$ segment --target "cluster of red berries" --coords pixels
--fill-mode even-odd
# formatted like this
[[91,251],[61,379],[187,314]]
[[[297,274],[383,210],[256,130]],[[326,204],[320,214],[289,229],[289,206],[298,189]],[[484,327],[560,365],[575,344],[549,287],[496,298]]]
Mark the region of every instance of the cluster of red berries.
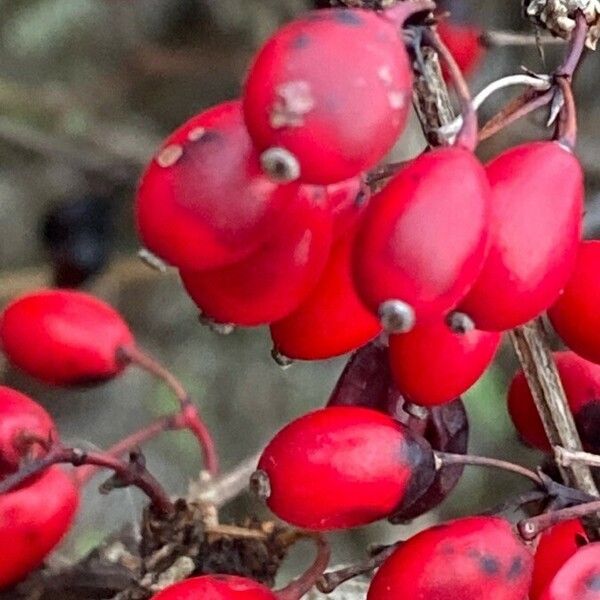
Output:
[[[566,139],[524,144],[506,151],[484,166],[474,155],[473,115],[464,115],[465,124],[454,146],[428,150],[400,170],[377,193],[370,193],[368,173],[390,150],[405,126],[412,90],[412,71],[400,30],[409,15],[431,9],[428,0],[399,3],[389,10],[331,9],[309,12],[276,32],[254,58],[241,99],[222,104],[197,115],[169,136],[144,173],[135,202],[140,239],[151,252],[179,269],[186,290],[209,321],[245,326],[269,324],[276,350],[288,358],[311,360],[328,358],[356,350],[326,406],[288,423],[266,446],[251,482],[277,516],[296,526],[315,531],[346,529],[386,518],[398,523],[429,511],[454,488],[463,466],[439,464],[444,453],[465,454],[469,427],[460,396],[476,382],[493,359],[503,333],[546,312],[571,351],[557,354],[557,367],[587,450],[600,450],[600,320],[594,305],[600,243],[580,241],[584,183],[581,168]],[[527,596],[541,600],[592,599],[600,596],[600,545],[588,542],[578,521],[556,527],[544,536],[535,555],[518,537],[508,520],[496,517],[469,517],[429,529],[402,543],[382,565],[369,588],[368,600],[396,598],[521,600]],[[43,291],[20,298],[6,308],[0,318],[0,343],[11,364],[52,385],[80,385],[111,379],[125,368],[136,341],[119,315],[102,302],[77,292]],[[0,541],[18,549],[0,565],[0,588],[15,582],[37,565],[68,530],[77,506],[78,488],[58,467],[52,467],[0,498]],[[23,462],[45,453],[57,432],[41,406],[5,387],[0,391],[0,480],[17,470]],[[290,594],[273,592],[255,582],[232,576],[207,576],[181,582],[156,595],[157,600],[184,600],[204,596],[226,600],[297,600]],[[547,451],[549,445],[522,373],[509,388],[509,409],[525,440]]]

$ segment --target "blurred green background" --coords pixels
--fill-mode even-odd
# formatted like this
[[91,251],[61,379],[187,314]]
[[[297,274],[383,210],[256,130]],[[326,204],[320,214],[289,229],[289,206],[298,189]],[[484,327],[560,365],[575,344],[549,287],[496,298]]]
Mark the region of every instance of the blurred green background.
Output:
[[[109,268],[85,287],[116,305],[124,313],[142,345],[171,367],[187,384],[216,437],[225,470],[259,449],[279,427],[295,416],[324,403],[346,359],[295,365],[284,371],[270,358],[270,342],[265,329],[237,331],[224,338],[199,325],[196,311],[172,274],[160,276],[135,260],[137,244],[132,223],[132,197],[141,166],[150,157],[162,137],[193,113],[237,94],[251,54],[272,30],[308,5],[300,0],[0,0],[0,305],[22,291],[48,283],[49,257],[40,238],[40,226],[49,210],[77,199],[93,197],[112,205],[114,229]],[[104,446],[173,406],[169,393],[147,376],[132,369],[111,384],[83,391],[50,390],[2,365],[2,381],[36,397],[54,414],[67,441]],[[509,475],[468,469],[459,487],[440,509],[405,528],[381,524],[335,536],[335,561],[342,562],[361,555],[367,542],[389,542],[428,522],[480,511],[527,485]],[[507,381],[515,367],[511,351],[504,347],[495,366],[467,396],[473,452],[535,464],[539,457],[519,444],[503,402]],[[101,498],[91,484],[75,530],[52,560],[59,564],[85,552],[122,523],[135,519],[142,501],[136,491],[118,492]],[[581,140],[579,149],[587,170],[589,191],[588,232],[592,236],[600,226],[599,193],[600,104],[597,93],[598,56],[588,57],[575,88],[580,105]],[[188,480],[196,477],[201,466],[192,441],[187,435],[169,433],[146,448],[149,467],[172,493],[184,493]],[[560,48],[551,47],[543,59],[535,49],[491,49],[471,83],[475,92],[497,77],[519,71],[521,64],[536,72],[547,72],[560,56]],[[533,31],[521,17],[519,0],[465,0],[455,4],[454,18],[478,23],[481,27]],[[482,145],[483,158],[519,140],[549,135],[543,128],[545,115],[540,112]],[[414,123],[398,145],[397,156],[412,156],[424,146],[418,127]],[[263,510],[245,494],[227,508],[225,519]],[[481,111],[488,116],[508,94],[502,92]]]

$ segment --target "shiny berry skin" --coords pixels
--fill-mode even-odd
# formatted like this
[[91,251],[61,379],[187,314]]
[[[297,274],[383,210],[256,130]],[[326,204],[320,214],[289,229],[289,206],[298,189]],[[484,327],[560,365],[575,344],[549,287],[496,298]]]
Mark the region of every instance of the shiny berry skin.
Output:
[[300,306],[317,284],[328,260],[332,236],[332,218],[326,205],[324,188],[316,188],[303,191],[294,203],[293,215],[279,226],[258,250],[240,262],[220,269],[197,272],[181,271],[182,281],[188,293],[204,315],[217,322],[248,326],[270,323],[287,316]]
[[392,178],[385,188],[372,198],[366,212],[365,221],[358,236],[354,253],[354,278],[360,297],[376,314],[383,303],[389,300],[399,300],[409,305],[416,314],[417,322],[440,319],[466,295],[480,271],[487,252],[490,191],[484,169],[471,152],[461,148],[444,148],[425,153],[417,158]]
[[370,190],[363,182],[361,177],[356,177],[336,184],[332,184],[326,187],[327,203],[333,219],[333,236],[335,240],[345,237],[348,232],[352,230],[366,208],[370,194]]
[[117,356],[119,349],[133,344],[133,336],[120,315],[110,306],[97,298],[81,292],[62,290],[42,290],[22,296],[11,303],[0,316],[0,346],[11,363],[31,376],[50,384],[64,386],[92,384],[112,378],[122,371],[125,365]]
[[[482,32],[477,28],[469,25],[446,21],[443,21],[438,24],[437,29],[439,35],[444,43],[450,51],[464,75],[468,76],[475,71],[480,64],[485,54],[485,50],[481,42],[481,36]],[[444,77],[448,79],[446,72],[444,70]]]
[[583,208],[583,177],[580,164],[573,154],[555,142],[536,142],[518,146],[503,153],[486,166],[492,189],[491,246],[482,273],[458,309],[469,315],[478,329],[500,331],[511,329],[534,318],[547,309],[559,296],[573,270],[580,239]]
[[495,517],[469,517],[432,527],[416,535],[401,545],[377,572],[369,589],[367,600],[395,600],[399,598],[433,600],[524,600],[527,596],[533,560],[531,554],[522,542],[517,539],[508,521]]
[[47,469],[44,473],[11,492],[0,495],[0,547],[11,551],[4,551],[0,563],[0,590],[16,583],[41,564],[47,556],[61,540],[71,527],[79,502],[79,492],[72,480],[60,467],[55,466]]
[[42,406],[27,396],[8,387],[0,386],[0,478],[4,475],[17,469],[26,451],[35,455],[39,453],[41,447],[37,444],[19,448],[20,436],[32,435],[43,440],[52,441],[56,436],[55,425],[52,419]]
[[184,580],[170,586],[152,597],[152,600],[198,600],[202,599],[209,600],[276,600],[277,596],[269,589],[263,585],[250,579],[232,575],[205,575]]
[[280,354],[293,359],[313,360],[330,358],[354,350],[374,338],[381,330],[379,322],[363,304],[355,291],[351,270],[351,260],[353,244],[357,229],[356,225],[335,243],[326,267],[315,289],[294,312],[282,320],[276,322],[271,325],[271,335],[275,348]]
[[408,401],[424,406],[433,406],[450,402],[468,390],[481,376],[493,360],[501,339],[501,334],[493,332],[471,331],[462,334],[451,331],[445,322],[437,321],[417,326],[408,333],[390,336],[389,343],[392,374],[399,390]]
[[435,472],[432,449],[425,440],[384,414],[365,408],[339,406],[318,410],[300,417],[283,428],[265,448],[257,468],[266,474],[270,484],[269,507],[277,516],[294,525],[313,530],[334,530],[367,524],[386,517],[404,504],[410,504],[426,490],[433,480]]
[[562,567],[555,576],[539,600],[600,600],[600,543],[592,543],[579,549]]
[[533,573],[529,596],[530,600],[539,600],[543,593],[557,573],[568,559],[576,553],[581,546],[587,542],[587,537],[581,522],[576,519],[557,524],[542,534],[540,538],[535,552]]
[[[585,449],[590,452],[596,453],[600,452],[600,366],[585,360],[571,351],[553,353],[554,357],[570,408],[572,412]],[[550,451],[550,446],[523,373],[521,370],[513,379],[508,392],[508,409],[513,422],[523,439],[531,445],[545,451]]]
[[598,275],[600,271],[600,241],[585,241],[580,244],[575,268],[567,284],[558,300],[548,311],[548,315],[556,331],[568,347],[581,356],[595,363],[600,363],[600,313],[597,306],[597,299],[600,293],[600,281]]
[[232,101],[221,104],[193,117],[166,139],[161,149],[148,165],[139,185],[135,207],[138,231],[143,244],[162,259],[180,268],[198,270],[217,268],[239,261],[257,249],[271,233],[281,218],[288,203],[297,196],[297,184],[280,185],[264,176],[261,169],[258,154],[254,149],[243,124],[240,101]]
[[299,162],[301,180],[308,183],[329,184],[351,178],[372,167],[390,150],[404,127],[411,102],[412,76],[407,55],[399,31],[400,24],[385,15],[359,9],[334,8],[309,12],[278,30],[266,43],[256,57],[247,77],[244,93],[244,114],[249,133],[258,149],[284,148]]

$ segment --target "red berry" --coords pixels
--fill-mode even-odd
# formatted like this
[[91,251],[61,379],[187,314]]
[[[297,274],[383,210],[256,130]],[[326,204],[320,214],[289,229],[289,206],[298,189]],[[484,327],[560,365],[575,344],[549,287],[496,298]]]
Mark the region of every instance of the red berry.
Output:
[[142,178],[136,200],[137,225],[142,242],[148,249],[175,266],[191,270],[199,270],[221,267],[240,260],[257,249],[270,234],[282,217],[286,205],[296,198],[297,185],[279,185],[263,176],[258,154],[254,149],[244,126],[240,101],[222,103],[193,117],[166,139],[162,148],[148,166]]
[[187,291],[204,315],[217,322],[248,326],[270,323],[287,316],[301,304],[315,286],[325,267],[331,246],[332,230],[331,216],[325,204],[325,189],[316,188],[303,190],[294,206],[293,215],[281,224],[256,252],[238,263],[220,269],[199,272],[181,271],[182,281]]
[[[586,450],[596,453],[600,452],[600,366],[586,360],[569,351],[555,353],[554,357],[570,408],[574,416],[576,424]],[[513,423],[525,441],[543,451],[550,451],[550,446],[523,372],[521,370],[513,379],[508,392],[508,407]]]
[[40,449],[39,445],[35,444],[29,446],[19,447],[23,442],[22,436],[32,435],[43,440],[51,441],[56,435],[55,426],[49,414],[35,401],[11,388],[0,386],[0,478],[18,468],[26,448],[29,452]]
[[580,244],[575,270],[558,300],[549,310],[548,315],[555,329],[567,346],[581,356],[595,363],[600,363],[600,311],[598,311],[597,300],[600,294],[600,241],[586,241]]
[[481,376],[493,360],[501,339],[501,334],[474,330],[461,334],[452,332],[444,322],[437,321],[418,326],[408,333],[390,336],[389,342],[391,367],[394,380],[400,392],[411,402],[425,406],[432,406],[449,402],[467,391]]
[[522,145],[508,150],[489,163],[486,168],[492,187],[491,247],[482,272],[471,290],[458,308],[473,319],[478,329],[500,331],[511,329],[534,318],[549,307],[557,298],[573,270],[581,233],[583,202],[583,178],[580,164],[571,152],[555,142],[537,142]]
[[244,113],[249,133],[259,149],[263,150],[263,164],[269,169],[273,149],[286,151],[287,159],[295,160],[300,169],[300,178],[307,183],[329,184],[353,177],[375,165],[393,146],[405,124],[411,100],[412,77],[408,59],[399,31],[401,24],[383,14],[359,9],[345,9],[337,8],[310,12],[281,28],[266,43],[256,57],[247,77],[244,95]]
[[399,300],[408,311],[397,330],[409,330],[415,315],[418,322],[440,319],[465,296],[479,273],[486,255],[489,219],[489,187],[484,169],[470,151],[460,148],[443,148],[423,154],[394,176],[385,188],[373,197],[366,211],[366,218],[358,237],[354,254],[354,277],[359,295],[375,313],[389,301]]
[[381,330],[380,324],[361,302],[356,293],[351,272],[351,261],[352,249],[357,230],[356,225],[337,241],[333,248],[330,258],[317,286],[294,313],[271,325],[271,334],[276,350],[288,358],[308,360],[324,359],[340,355],[358,348],[376,336]]
[[579,549],[560,569],[542,595],[539,600],[600,600],[600,543],[593,543]]
[[358,221],[361,217],[367,205],[370,192],[369,188],[363,184],[361,177],[356,177],[336,184],[332,184],[326,187],[327,195],[327,204],[332,215],[333,221],[333,234],[335,241],[345,236],[348,232],[353,229]]
[[276,600],[276,595],[263,585],[250,579],[232,575],[206,575],[188,579],[174,584],[153,596],[151,600]]
[[110,379],[122,371],[125,365],[118,357],[118,349],[133,344],[133,336],[119,314],[107,304],[89,295],[80,292],[61,290],[41,290],[21,297],[11,303],[0,316],[0,340],[3,350],[10,362],[30,375],[47,383],[64,386],[90,384]]
[[[485,49],[481,42],[482,31],[474,26],[446,21],[442,21],[437,25],[437,30],[443,42],[447,46],[464,75],[469,75],[477,69],[485,54]],[[449,79],[446,72],[444,69],[444,78]]]
[[297,419],[282,429],[272,440],[262,454],[258,467],[267,476],[270,487],[268,505],[276,515],[294,525],[315,530],[331,530],[363,525],[385,517],[405,504],[410,504],[427,490],[434,478],[435,470],[432,450],[425,440],[384,414],[366,408],[339,406],[314,411]]
[[5,588],[19,581],[34,569],[38,567],[64,536],[71,526],[79,504],[79,491],[69,476],[56,466],[50,468],[36,478],[11,492],[0,495],[0,546],[3,550],[0,562],[0,589]]
[[570,557],[574,555],[581,546],[587,542],[587,537],[580,521],[576,519],[557,524],[543,533],[539,540],[534,558],[534,566],[529,598],[533,600],[539,600],[543,593],[557,573]]
[[507,520],[495,517],[471,517],[432,527],[416,535],[401,545],[383,565],[373,579],[366,600],[395,600],[399,598],[433,600],[523,600],[527,595],[533,560],[525,545],[518,540]]

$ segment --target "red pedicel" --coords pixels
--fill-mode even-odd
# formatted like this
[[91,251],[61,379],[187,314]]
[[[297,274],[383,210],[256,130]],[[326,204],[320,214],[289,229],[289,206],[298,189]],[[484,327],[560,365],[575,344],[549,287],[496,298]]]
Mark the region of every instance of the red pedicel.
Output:
[[344,237],[355,225],[363,213],[367,205],[370,194],[370,189],[363,182],[361,177],[356,177],[339,183],[326,186],[327,204],[331,213],[333,221],[333,239],[337,240]]
[[240,262],[220,269],[200,272],[180,271],[182,280],[187,292],[205,316],[216,322],[248,326],[270,323],[287,316],[301,304],[317,284],[327,262],[331,245],[332,231],[332,218],[327,206],[324,188],[310,187],[301,191],[299,198],[294,201],[293,215],[281,224],[256,252]]
[[39,444],[27,444],[25,436],[33,436],[49,443],[56,437],[55,425],[52,419],[42,406],[27,396],[7,387],[0,386],[0,478],[4,475],[17,469],[25,453],[31,456],[30,452],[38,453],[41,449]]
[[600,543],[593,543],[578,549],[572,557],[568,559],[555,576],[539,600],[600,600]]
[[141,180],[136,200],[136,214],[138,231],[144,245],[161,258],[179,268],[198,270],[221,267],[237,261],[255,251],[271,233],[281,219],[287,205],[297,196],[297,185],[280,185],[266,178],[262,172],[258,156],[244,126],[240,101],[233,101],[221,104],[193,117],[166,139],[162,148],[149,164]]
[[569,558],[575,554],[580,547],[588,541],[584,528],[578,518],[560,523],[547,530],[541,535],[535,552],[533,573],[529,596],[529,600],[539,600],[543,593],[559,570]]
[[412,75],[407,54],[399,30],[405,17],[416,10],[406,5],[398,8],[399,18],[392,17],[391,13],[376,13],[362,9],[333,8],[309,12],[281,28],[267,41],[256,57],[247,77],[244,94],[244,114],[249,133],[257,147],[263,151],[263,163],[267,169],[271,169],[271,160],[283,149],[299,171],[300,180],[309,183],[330,184],[350,178],[374,166],[393,146],[404,126],[411,103]]
[[[590,452],[600,453],[600,366],[585,360],[571,351],[553,353],[554,357],[570,408],[572,412],[585,449]],[[519,371],[512,381],[508,393],[508,407],[513,423],[525,441],[543,451],[550,451],[550,446],[523,372]]]
[[23,295],[11,303],[0,316],[0,344],[9,361],[30,375],[49,384],[65,386],[91,384],[112,378],[123,370],[126,364],[118,359],[118,348],[134,344],[133,336],[120,315],[106,303],[85,293],[63,290],[43,290]]
[[360,297],[376,314],[387,301],[398,300],[406,306],[409,312],[400,330],[409,330],[416,314],[417,323],[441,318],[466,295],[481,270],[487,251],[490,189],[483,167],[471,152],[462,148],[455,147],[435,150],[421,155],[393,177],[383,190],[373,197],[367,209],[364,223],[358,236],[354,254],[354,278]]
[[16,583],[41,564],[47,556],[61,540],[71,527],[79,502],[79,491],[70,477],[59,466],[53,466],[38,476],[13,491],[0,495],[0,548],[2,548],[2,560],[0,560],[0,590]]
[[184,580],[170,586],[152,597],[152,600],[271,600],[276,600],[276,594],[262,584],[247,578],[231,575],[205,575]]
[[389,353],[392,375],[399,390],[406,399],[416,404],[427,406],[433,406],[450,402],[468,390],[481,376],[493,360],[501,339],[502,334],[475,330],[464,333],[455,333],[443,322],[437,321],[418,326],[408,333],[390,336],[389,343]]
[[468,517],[432,527],[416,535],[403,543],[381,567],[373,579],[366,600],[396,600],[400,598],[438,600],[522,600],[527,597],[533,560],[530,552],[514,533],[509,522],[498,517]]
[[562,293],[558,300],[548,311],[548,315],[555,329],[567,346],[581,356],[595,363],[600,363],[600,313],[597,300],[600,295],[600,241],[585,241],[580,244],[575,268]]
[[503,153],[486,166],[486,170],[492,186],[491,246],[483,270],[472,289],[459,306],[459,310],[469,315],[478,329],[500,331],[511,329],[536,317],[555,301],[573,271],[581,234],[584,189],[581,167],[574,154],[556,142],[535,142],[518,146]]
[[258,489],[268,487],[268,505],[277,516],[294,525],[313,530],[336,530],[367,524],[386,517],[406,504],[411,504],[428,489],[434,478],[435,470],[432,450],[427,442],[390,417],[372,409],[344,406],[337,406],[314,411],[295,420],[282,429],[270,442],[261,456],[253,482]]
[[[469,25],[446,21],[442,21],[437,26],[437,30],[440,37],[450,51],[463,74],[467,76],[474,72],[480,64],[485,54],[485,49],[481,42],[482,31],[476,27]],[[444,78],[449,79],[446,69],[444,70]]]
[[379,322],[362,303],[356,293],[351,272],[351,255],[358,224],[355,224],[334,246],[327,265],[316,287],[295,312],[271,325],[271,335],[277,352],[291,359],[313,360],[331,358],[356,349],[375,337],[381,330]]

